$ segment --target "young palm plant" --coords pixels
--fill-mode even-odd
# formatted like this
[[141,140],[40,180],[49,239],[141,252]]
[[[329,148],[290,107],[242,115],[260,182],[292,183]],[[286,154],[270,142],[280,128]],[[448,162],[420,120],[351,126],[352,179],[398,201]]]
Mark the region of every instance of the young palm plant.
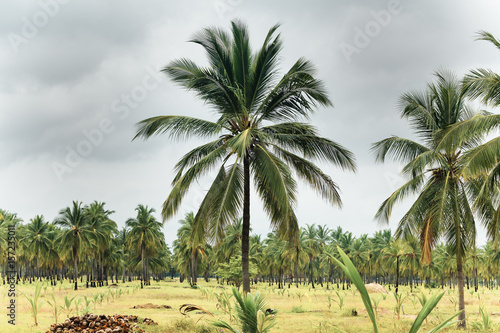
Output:
[[220,320],[212,322],[213,326],[226,329],[233,333],[263,333],[267,332],[277,323],[275,315],[278,311],[274,310],[266,309],[266,303],[263,295],[258,293],[254,295],[247,293],[243,296],[237,289],[233,287],[233,294],[236,300],[235,305],[237,321],[238,321],[241,329],[241,331],[224,321]]
[[38,324],[38,313],[40,309],[44,302],[43,299],[39,301],[41,294],[43,282],[37,282],[34,292],[33,296],[31,297],[27,294],[23,292],[19,292],[28,300],[29,304],[29,307],[34,320],[34,325],[37,326]]
[[239,21],[233,21],[230,33],[216,28],[205,28],[190,41],[202,46],[208,55],[209,67],[202,67],[188,59],[175,60],[163,69],[164,73],[181,86],[193,91],[214,110],[217,118],[213,121],[185,116],[170,115],[154,117],[141,121],[135,138],[148,138],[157,134],[167,133],[173,138],[196,137],[213,139],[185,154],[177,164],[172,190],[163,205],[162,214],[164,221],[172,217],[177,211],[188,190],[197,179],[218,167],[218,172],[195,217],[194,227],[206,230],[209,236],[217,241],[223,238],[225,227],[243,212],[242,252],[243,292],[250,292],[249,266],[250,185],[253,178],[256,191],[262,200],[272,226],[282,236],[291,239],[298,236],[298,224],[293,210],[296,200],[297,185],[291,171],[309,184],[325,199],[333,205],[340,206],[341,202],[337,184],[310,160],[324,161],[348,170],[356,170],[353,154],[337,143],[319,136],[315,127],[305,122],[317,105],[331,106],[322,81],[315,78],[314,68],[310,62],[300,58],[283,77],[278,77],[279,54],[282,48],[282,41],[276,33],[278,24],[270,29],[262,45],[256,52],[252,52],[247,27]]

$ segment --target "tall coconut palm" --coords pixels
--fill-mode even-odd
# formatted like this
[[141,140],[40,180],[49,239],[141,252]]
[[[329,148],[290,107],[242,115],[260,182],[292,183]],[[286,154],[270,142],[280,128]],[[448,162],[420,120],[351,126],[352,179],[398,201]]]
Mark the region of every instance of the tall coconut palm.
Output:
[[[469,177],[482,176],[474,205],[487,232],[488,239],[494,242],[495,247],[500,246],[500,205],[498,204],[500,196],[500,136],[496,136],[490,140],[466,152],[462,164],[468,167]],[[486,133],[496,130],[500,127],[500,114],[483,113],[468,120],[455,125],[438,137],[440,140],[439,147],[450,146],[460,147],[464,142],[476,138],[481,138]],[[490,69],[474,69],[465,77],[464,82],[468,95],[474,98],[480,98],[483,103],[495,106],[500,106],[500,74],[494,72]],[[500,50],[500,40],[495,39],[493,35],[482,30],[479,34],[478,39],[488,41]]]
[[117,232],[117,224],[108,217],[115,212],[104,209],[105,203],[95,201],[85,208],[86,217],[93,234],[92,235],[93,243],[94,247],[91,252],[96,260],[97,286],[102,286],[103,284],[103,266],[102,259],[104,251],[109,247],[113,238],[113,234]]
[[40,255],[44,256],[47,255],[52,245],[51,229],[49,225],[49,222],[45,222],[43,215],[37,215],[35,218],[31,219],[31,223],[30,223],[25,227],[22,241],[26,242],[27,247],[27,251],[31,252],[34,257],[36,261],[36,275],[39,280],[40,276]]
[[191,283],[193,286],[197,285],[197,271],[198,255],[201,254],[203,255],[206,243],[205,238],[205,233],[204,229],[194,229],[194,212],[190,212],[186,214],[184,219],[179,221],[181,225],[177,232],[178,239],[186,245],[186,249],[190,252],[191,272]]
[[169,133],[172,138],[182,138],[190,136],[213,139],[187,153],[177,164],[172,190],[163,205],[162,213],[164,221],[174,216],[190,186],[199,178],[217,166],[219,170],[196,215],[195,223],[207,223],[207,233],[219,241],[223,236],[225,226],[243,212],[242,256],[243,292],[250,292],[250,283],[248,270],[249,260],[250,205],[251,181],[253,177],[256,191],[264,203],[264,209],[269,216],[271,225],[282,237],[299,232],[293,210],[296,200],[297,185],[291,171],[312,186],[329,203],[340,206],[341,202],[337,185],[311,161],[315,159],[331,163],[344,169],[355,170],[354,155],[342,146],[328,139],[319,137],[315,127],[302,121],[307,119],[317,105],[327,106],[331,105],[322,82],[315,78],[314,69],[310,62],[302,58],[297,61],[283,77],[278,77],[279,54],[282,48],[281,38],[276,34],[278,24],[270,29],[261,47],[255,53],[251,50],[248,29],[242,22],[233,21],[230,33],[216,28],[207,28],[196,34],[191,41],[202,46],[208,55],[209,67],[202,67],[188,59],[175,60],[163,69],[164,73],[181,86],[196,93],[216,113],[216,119],[212,121],[184,116],[158,116],[141,121],[135,138],[148,138],[156,134]]
[[[386,261],[383,254],[383,250],[388,247],[392,240],[393,240],[390,228],[385,230],[377,231],[371,241],[372,245],[372,251],[374,263],[375,263],[374,268],[376,271],[377,278],[377,282],[379,282],[378,278],[382,273],[383,266],[384,261]],[[385,277],[384,280],[385,282]]]
[[119,230],[116,236],[118,242],[118,246],[121,251],[123,254],[122,260],[120,264],[122,269],[122,282],[125,283],[125,272],[127,264],[127,262],[129,258],[129,254],[127,250],[127,245],[128,231],[124,226],[123,228]]
[[64,209],[60,210],[59,214],[54,223],[62,228],[62,229],[59,235],[59,244],[64,248],[71,248],[72,258],[73,256],[75,290],[78,290],[77,279],[78,281],[78,268],[79,252],[83,246],[88,246],[88,244],[93,235],[92,230],[89,225],[85,215],[84,207],[82,207],[82,203],[74,200],[72,207],[67,207]]
[[383,256],[391,259],[391,261],[395,262],[396,279],[395,284],[395,293],[398,293],[399,284],[400,264],[401,259],[407,256],[411,255],[411,250],[408,246],[403,240],[399,239],[395,239],[390,243],[388,247],[383,250]]
[[164,240],[164,236],[161,232],[161,223],[157,221],[155,217],[152,214],[156,211],[152,208],[139,204],[137,208],[136,207],[137,214],[136,218],[131,218],[126,221],[126,226],[130,228],[129,235],[129,244],[132,244],[139,251],[141,259],[141,269],[142,273],[141,288],[143,288],[143,285],[149,283],[149,276],[147,276],[147,267],[146,260],[147,248],[159,248],[160,244]]
[[302,262],[306,260],[308,256],[305,250],[307,247],[307,237],[304,232],[300,232],[300,234],[290,242],[288,242],[288,247],[285,251],[285,256],[289,258],[293,261],[294,266],[293,271],[295,278],[295,282],[297,289],[299,286],[299,268]]
[[376,215],[376,219],[387,224],[394,205],[411,194],[418,196],[409,210],[400,221],[396,233],[396,238],[419,233],[422,249],[422,261],[430,264],[432,249],[440,237],[444,236],[456,255],[459,298],[459,309],[463,311],[459,316],[459,327],[465,327],[463,258],[466,250],[472,248],[475,242],[476,227],[468,196],[467,166],[462,164],[464,152],[473,147],[477,140],[464,141],[460,146],[451,145],[438,147],[437,135],[451,126],[471,118],[474,114],[466,103],[466,90],[451,73],[440,71],[436,73],[437,81],[428,85],[427,91],[420,93],[406,93],[401,98],[401,117],[408,120],[421,142],[394,136],[375,143],[372,148],[376,153],[376,160],[384,162],[388,156],[406,164],[401,171],[409,180],[384,201]]
[[320,245],[317,239],[317,230],[315,225],[313,223],[312,225],[306,224],[306,228],[301,228],[301,233],[303,233],[305,238],[305,246],[304,250],[307,254],[309,258],[309,283],[311,283],[312,288],[315,288],[314,284],[313,275],[313,260],[319,255],[319,251]]

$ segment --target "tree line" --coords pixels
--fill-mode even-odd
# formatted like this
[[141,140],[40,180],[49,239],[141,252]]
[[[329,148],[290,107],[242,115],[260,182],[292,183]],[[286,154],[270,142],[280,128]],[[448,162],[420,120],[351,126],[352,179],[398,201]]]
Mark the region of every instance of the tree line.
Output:
[[[459,285],[456,270],[456,259],[453,255],[453,247],[445,243],[440,243],[432,253],[430,264],[421,261],[422,251],[418,237],[414,236],[404,239],[394,237],[389,229],[378,231],[371,237],[364,233],[358,237],[340,227],[332,230],[325,225],[307,224],[300,229],[299,243],[289,242],[280,238],[276,232],[269,233],[265,239],[260,235],[251,235],[250,240],[250,262],[254,267],[250,282],[276,285],[278,289],[305,284],[311,287],[331,288],[333,283],[336,288],[349,289],[349,281],[335,264],[333,258],[340,259],[338,248],[342,249],[354,263],[366,283],[377,283],[392,286],[396,294],[401,284],[408,285],[412,291],[414,285],[424,285],[437,288],[455,288]],[[237,260],[241,253],[241,240],[242,224],[241,217],[229,226],[222,241],[213,246],[208,243],[192,246],[190,240],[193,224],[193,213],[188,213],[181,222],[176,239],[173,244],[173,264],[175,271],[180,274],[181,282],[186,278],[191,285],[196,285],[201,275],[208,283],[209,277],[215,277],[222,283],[241,284],[241,261]],[[498,287],[500,280],[500,249],[495,247],[493,242],[487,242],[484,246],[468,251],[464,259],[464,272],[467,289],[477,290],[480,285],[489,288]]]
[[16,236],[16,280],[22,282],[48,279],[52,285],[67,278],[74,282],[74,289],[78,290],[78,278],[87,288],[108,285],[108,278],[113,282],[140,279],[141,286],[150,284],[151,275],[158,278],[170,269],[171,254],[161,231],[162,224],[153,216],[154,209],[141,205],[136,208],[137,216],[126,221],[125,227],[118,229],[117,224],[109,217],[115,212],[105,209],[105,203],[95,201],[88,205],[73,200],[72,205],[60,210],[59,215],[52,221],[46,221],[43,215],[38,215],[25,224],[16,214],[0,209],[0,250],[3,254],[0,258],[0,262],[3,266],[2,278],[4,285],[7,271],[7,235],[9,226],[15,226]]

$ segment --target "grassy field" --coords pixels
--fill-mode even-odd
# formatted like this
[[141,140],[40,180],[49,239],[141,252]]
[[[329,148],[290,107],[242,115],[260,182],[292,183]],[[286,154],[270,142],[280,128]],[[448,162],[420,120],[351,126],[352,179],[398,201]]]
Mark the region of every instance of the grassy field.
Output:
[[[54,295],[58,308],[64,306],[64,297],[80,299],[79,313],[83,313],[85,306],[84,296],[91,302],[89,306],[90,312],[98,314],[130,314],[150,318],[159,323],[158,327],[142,326],[148,332],[221,332],[211,329],[208,323],[214,318],[199,313],[191,312],[188,317],[179,313],[180,304],[190,303],[198,305],[213,313],[216,317],[228,321],[228,317],[223,310],[217,307],[217,293],[231,295],[231,286],[218,286],[214,280],[208,283],[200,283],[200,288],[196,289],[190,288],[188,284],[175,281],[155,282],[141,290],[136,282],[120,284],[116,287],[84,288],[74,292],[70,283],[59,284],[55,287],[47,286],[40,291],[43,302],[38,314],[39,325],[35,327],[28,300],[19,294],[16,300],[16,326],[8,325],[7,308],[9,300],[6,286],[2,286],[4,316],[0,323],[0,332],[46,332],[54,320],[53,308],[48,302],[53,302],[51,295]],[[348,332],[372,332],[371,325],[358,292],[351,290],[337,290],[344,303],[341,310],[339,304],[340,300],[336,289],[330,290],[318,287],[314,289],[304,286],[287,288],[283,290],[262,283],[254,286],[252,292],[259,291],[265,295],[269,306],[278,310],[277,323],[271,332],[335,332],[335,328]],[[371,293],[372,300],[379,300],[378,306],[379,328],[381,332],[407,332],[421,307],[417,297],[423,291],[427,295],[431,294],[430,290],[417,287],[412,294],[407,287],[401,287],[400,292],[405,298],[399,320],[395,312],[396,301],[392,293]],[[494,290],[480,289],[477,294],[466,289],[466,306],[468,325],[467,331],[473,332],[482,331],[479,324],[483,321],[479,311],[480,305],[484,303],[484,309],[489,313],[492,324],[491,332],[500,332],[500,291]],[[447,292],[420,331],[425,332],[455,312],[457,296],[456,290],[444,290]],[[60,323],[69,315],[73,316],[76,312],[74,301],[69,310],[58,309]],[[134,306],[146,304],[169,305],[173,309],[133,309]],[[19,284],[16,289],[33,296],[35,285]],[[93,295],[102,294],[102,301],[94,302]],[[452,332],[456,330],[452,328],[443,331]],[[353,316],[353,310],[357,311],[357,316]],[[232,304],[235,297],[230,298]],[[436,289],[431,292],[442,291]]]

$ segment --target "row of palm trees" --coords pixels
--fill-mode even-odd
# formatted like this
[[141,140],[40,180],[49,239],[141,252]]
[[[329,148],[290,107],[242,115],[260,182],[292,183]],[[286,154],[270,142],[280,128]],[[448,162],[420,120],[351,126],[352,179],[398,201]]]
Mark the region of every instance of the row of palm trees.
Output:
[[107,210],[104,203],[96,201],[88,205],[84,205],[80,202],[74,201],[72,205],[61,210],[53,222],[45,221],[44,216],[38,215],[25,224],[15,214],[0,210],[0,264],[4,264],[4,284],[7,264],[7,234],[9,226],[14,226],[16,231],[16,254],[18,278],[31,281],[44,278],[50,279],[53,284],[62,278],[72,277],[76,291],[78,287],[78,277],[86,276],[86,285],[92,287],[103,286],[108,280],[109,275],[118,281],[120,274],[123,281],[130,280],[135,273],[141,278],[141,286],[149,284],[152,273],[159,276],[170,269],[170,253],[161,230],[162,225],[153,217],[154,209],[141,205],[136,208],[137,216],[126,221],[126,226],[120,230],[110,216],[114,211]]
[[[316,105],[331,106],[325,86],[316,78],[312,64],[301,58],[281,77],[277,70],[282,43],[276,25],[270,29],[261,47],[252,53],[247,26],[239,21],[232,21],[230,33],[221,29],[207,28],[195,35],[190,41],[203,46],[210,65],[201,66],[186,58],[173,61],[162,70],[174,82],[193,92],[208,104],[216,116],[214,120],[173,115],[153,117],[139,122],[136,138],[146,138],[167,132],[172,138],[197,137],[214,139],[186,153],[177,164],[171,191],[163,205],[162,214],[164,221],[174,216],[190,187],[201,176],[218,169],[214,180],[192,221],[194,232],[190,235],[191,271],[196,271],[194,265],[202,235],[220,244],[229,223],[242,213],[241,253],[242,260],[243,292],[250,292],[250,187],[252,183],[263,204],[277,238],[293,245],[296,262],[300,256],[301,236],[294,211],[297,187],[294,176],[304,180],[332,205],[342,206],[336,183],[311,161],[328,162],[345,170],[356,171],[354,155],[336,142],[319,136],[315,127],[306,122]],[[465,327],[464,262],[467,252],[475,250],[476,232],[476,217],[485,225],[489,239],[497,246],[500,239],[499,185],[500,171],[500,137],[483,143],[489,133],[500,126],[500,116],[483,111],[476,111],[467,103],[479,97],[485,105],[500,106],[500,76],[489,69],[476,69],[462,79],[443,69],[436,73],[436,81],[429,84],[424,92],[404,93],[400,99],[401,117],[409,121],[419,141],[393,136],[375,143],[372,147],[378,161],[384,162],[388,157],[404,164],[402,172],[408,181],[384,201],[375,217],[382,223],[388,223],[394,205],[408,197],[416,196],[414,203],[400,221],[395,236],[406,240],[418,235],[424,264],[431,265],[433,252],[442,238],[446,240],[449,253],[455,257],[459,299],[459,327]],[[489,41],[500,49],[500,42],[487,32],[480,32],[479,39]],[[296,277],[299,267],[298,263],[294,268]],[[313,261],[314,254],[310,253],[309,262]],[[314,269],[310,263],[310,275]]]
[[[315,283],[327,288],[331,283],[342,284],[342,288],[346,288],[346,279],[341,270],[336,267],[333,258],[340,259],[337,246],[342,249],[355,264],[366,283],[372,282],[393,285],[397,294],[401,280],[412,289],[415,283],[425,283],[431,286],[457,286],[457,274],[453,268],[457,261],[452,256],[453,248],[441,242],[432,253],[430,264],[425,264],[420,260],[422,252],[418,238],[414,236],[407,239],[395,238],[389,230],[378,231],[371,237],[365,234],[358,237],[340,227],[331,230],[326,226],[308,224],[300,229],[299,246],[282,239],[275,233],[269,233],[265,239],[258,235],[250,236],[250,262],[256,266],[256,274],[251,277],[253,282],[266,281],[271,285],[276,283],[279,288],[284,288],[286,283],[298,285],[306,283],[315,289]],[[206,280],[216,272],[219,266],[227,264],[233,258],[241,253],[242,219],[235,220],[228,228],[223,240],[214,246],[203,242],[194,247],[190,247],[190,235],[192,231],[194,214],[189,212],[181,222],[173,248],[175,270],[181,274],[181,282],[187,277],[191,285],[197,285],[198,272],[202,271]],[[491,288],[500,282],[500,249],[494,247],[493,242],[488,242],[485,246],[466,252],[464,270],[468,287],[477,291],[480,284]]]

